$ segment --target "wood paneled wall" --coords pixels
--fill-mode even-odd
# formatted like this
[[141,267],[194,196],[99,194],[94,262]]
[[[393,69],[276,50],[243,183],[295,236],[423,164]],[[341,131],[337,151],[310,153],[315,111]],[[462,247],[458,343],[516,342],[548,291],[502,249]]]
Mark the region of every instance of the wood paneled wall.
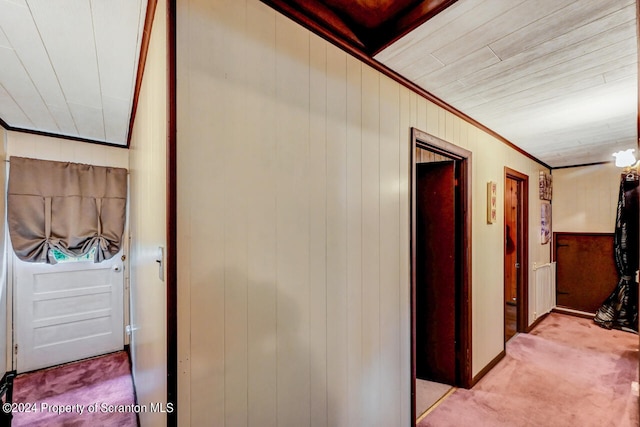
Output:
[[[177,3],[178,253],[179,425],[260,426],[326,425],[335,426],[407,426],[410,422],[410,342],[409,199],[410,128],[414,126],[473,152],[473,370],[476,374],[503,350],[502,291],[502,222],[486,225],[486,181],[503,182],[504,165],[536,177],[540,166],[481,131],[422,98],[255,0],[230,1],[182,0]],[[531,245],[531,262],[549,262],[548,248]],[[531,233],[538,233],[540,204],[531,199]]]
[[613,232],[615,227],[616,211],[619,192],[621,168],[616,167],[613,162],[604,164],[553,170],[553,193],[552,224],[554,232]]
[[[143,82],[139,94],[136,117],[132,130],[129,153],[130,159],[130,212],[129,216],[131,241],[130,252],[131,325],[135,328],[131,340],[132,372],[136,390],[137,402],[142,405],[160,402],[167,403],[167,359],[166,290],[167,282],[160,279],[160,265],[156,262],[160,246],[166,249],[167,163],[167,60],[166,0],[158,0],[147,56]],[[167,426],[165,413],[146,412],[139,415],[142,426]],[[161,267],[166,271],[166,261]]]
[[415,163],[426,163],[435,162],[450,161],[451,159],[447,157],[431,151],[423,149],[418,147],[415,153]]

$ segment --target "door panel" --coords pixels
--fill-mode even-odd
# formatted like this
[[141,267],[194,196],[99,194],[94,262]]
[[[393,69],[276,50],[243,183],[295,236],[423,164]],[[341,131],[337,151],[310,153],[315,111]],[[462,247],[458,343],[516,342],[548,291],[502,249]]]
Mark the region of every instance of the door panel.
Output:
[[30,371],[122,349],[124,345],[123,321],[123,268],[119,253],[111,259],[98,264],[91,262],[77,262],[52,265],[21,262],[14,254],[14,287],[16,298],[16,342],[18,346],[17,365],[18,372]]
[[447,162],[416,164],[416,171],[416,374],[418,378],[450,384],[456,383],[456,261],[455,192],[454,161]]
[[517,330],[518,307],[517,303],[519,274],[518,267],[521,258],[520,249],[520,233],[522,225],[520,223],[520,196],[518,193],[520,185],[519,181],[506,176],[505,181],[504,214],[504,234],[505,238],[504,253],[504,339],[505,343],[516,334]]
[[516,265],[518,262],[518,249],[519,245],[518,238],[518,219],[519,215],[518,208],[518,182],[510,178],[506,178],[505,199],[505,302],[515,302],[517,299],[517,279],[518,277]]
[[600,306],[617,285],[618,275],[614,261],[613,234],[555,233],[554,238],[555,244],[557,305],[591,313],[595,313]]

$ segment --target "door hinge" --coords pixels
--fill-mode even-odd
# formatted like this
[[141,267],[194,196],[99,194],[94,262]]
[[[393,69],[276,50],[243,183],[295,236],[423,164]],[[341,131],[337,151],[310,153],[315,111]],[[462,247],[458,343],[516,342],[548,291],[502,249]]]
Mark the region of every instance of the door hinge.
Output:
[[14,347],[14,354],[17,355],[18,353],[18,344],[15,344]]

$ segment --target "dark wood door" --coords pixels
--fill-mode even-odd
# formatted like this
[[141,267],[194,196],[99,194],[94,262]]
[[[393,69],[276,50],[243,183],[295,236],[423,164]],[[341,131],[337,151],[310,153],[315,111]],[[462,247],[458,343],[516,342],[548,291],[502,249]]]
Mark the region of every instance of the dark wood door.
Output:
[[615,265],[613,251],[613,234],[563,233],[554,233],[555,248],[557,305],[591,313],[595,313],[600,306],[615,288],[618,280],[618,275]]
[[518,230],[519,207],[518,200],[518,181],[514,179],[507,177],[505,181],[506,186],[505,191],[505,302],[515,302],[517,299],[517,280],[518,276],[517,271],[517,266],[519,261],[518,252],[519,243],[518,238],[519,235]]
[[416,164],[416,377],[453,385],[456,381],[456,258],[455,190],[454,161]]
[[504,255],[504,305],[505,314],[504,318],[505,324],[505,342],[515,335],[517,331],[517,300],[518,280],[519,276],[518,271],[520,255],[519,250],[520,244],[519,240],[521,224],[519,220],[520,216],[519,191],[519,181],[509,177],[505,177],[504,217],[505,227],[504,234],[505,238]]

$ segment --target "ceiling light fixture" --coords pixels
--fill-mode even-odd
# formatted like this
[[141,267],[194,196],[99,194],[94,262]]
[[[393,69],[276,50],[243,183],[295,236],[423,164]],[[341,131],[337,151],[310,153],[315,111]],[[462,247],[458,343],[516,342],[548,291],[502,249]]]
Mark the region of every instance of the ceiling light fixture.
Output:
[[614,164],[618,167],[626,167],[634,165],[636,163],[636,159],[633,153],[636,150],[632,149],[628,149],[624,151],[619,151],[612,154],[616,159]]

